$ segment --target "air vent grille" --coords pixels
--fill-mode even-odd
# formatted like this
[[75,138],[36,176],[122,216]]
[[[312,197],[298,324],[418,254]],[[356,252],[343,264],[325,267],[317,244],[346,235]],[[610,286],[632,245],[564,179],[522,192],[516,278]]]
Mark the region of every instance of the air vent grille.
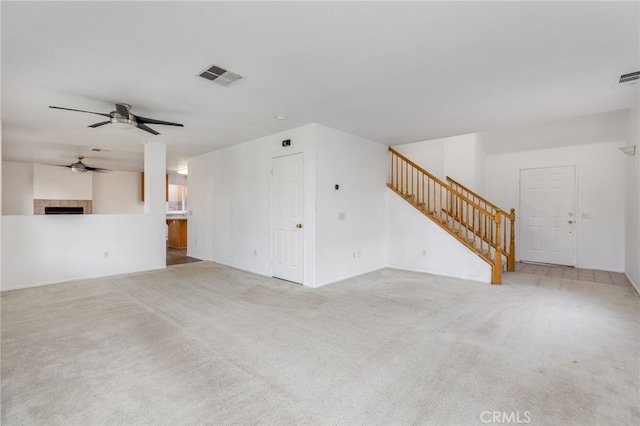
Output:
[[222,86],[228,86],[237,81],[241,80],[244,77],[239,74],[226,70],[218,66],[212,65],[200,73],[199,76],[212,81]]
[[625,74],[624,74],[620,76],[619,84],[623,84],[627,83],[628,84],[640,79],[640,71],[639,71],[631,73]]

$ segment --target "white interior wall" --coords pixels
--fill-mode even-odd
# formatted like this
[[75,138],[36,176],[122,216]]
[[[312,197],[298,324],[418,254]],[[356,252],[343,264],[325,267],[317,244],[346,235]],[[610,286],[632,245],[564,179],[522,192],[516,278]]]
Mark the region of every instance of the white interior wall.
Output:
[[[33,215],[33,202],[36,193],[46,199],[86,199],[93,200],[93,214],[134,214],[143,213],[144,203],[140,201],[140,173],[114,171],[110,173],[90,173],[82,174],[74,173],[67,169],[30,163],[12,162],[3,162],[3,180],[4,184],[2,191],[4,215]],[[37,168],[37,182],[34,176]],[[90,182],[90,190],[87,190]]]
[[33,163],[10,162],[2,162],[2,215],[33,215],[34,173]]
[[388,224],[388,266],[395,268],[472,280],[487,283],[491,282],[491,266],[460,243],[444,230],[391,190],[387,188]]
[[476,134],[475,143],[474,141],[475,151],[475,186],[474,191],[478,193],[479,195],[484,196],[486,187],[485,183],[486,171],[486,154],[484,149],[484,145],[481,138],[480,134]]
[[213,153],[209,153],[188,159],[189,175],[189,186],[190,196],[188,209],[190,214],[188,221],[188,242],[187,246],[188,256],[205,260],[214,260],[213,251],[214,241],[220,244],[223,237],[220,232],[214,233],[214,211],[219,212],[223,206],[219,204],[219,200],[225,197],[225,186],[220,186],[214,190],[214,184],[220,184],[221,170],[224,166],[223,156]]
[[636,145],[636,152],[635,156],[625,156],[625,169],[626,177],[625,198],[626,202],[625,219],[625,232],[626,236],[625,247],[625,270],[626,274],[640,294],[640,109],[636,108],[629,111],[628,116],[626,145]]
[[35,199],[79,200],[92,200],[92,183],[93,173],[77,173],[72,171],[68,168],[39,164],[34,164],[34,182],[33,195]]
[[[2,260],[1,262],[2,256],[2,247],[3,235],[2,231],[3,225],[2,214],[0,214],[0,292],[2,288]],[[4,175],[4,170],[3,163],[4,162],[0,161],[0,191],[4,190],[3,189]],[[3,201],[3,196],[0,196],[0,212],[3,212],[3,208],[2,205]],[[2,158],[2,139],[0,136],[0,158]]]
[[445,144],[450,138],[437,139],[412,143],[393,146],[393,149],[400,153],[433,175],[442,180],[445,180],[445,167],[444,163],[445,155]]
[[3,216],[2,221],[2,291],[67,281],[161,268],[165,265],[149,255],[156,230],[145,215],[34,215],[30,216]]
[[[306,207],[305,225],[315,224],[316,206],[316,136],[329,140],[339,132],[315,124],[190,159],[189,188],[204,196],[192,197],[195,213],[189,225],[189,255],[216,261],[270,275],[269,242],[270,224],[264,213],[270,211],[264,200],[270,193],[268,185],[271,158],[285,152],[305,152],[305,192],[314,196]],[[517,208],[519,168],[576,164],[578,169],[578,213],[591,212],[591,220],[579,220],[578,266],[619,271],[624,269],[636,286],[639,280],[638,201],[640,194],[638,155],[624,158],[617,147],[638,142],[638,109],[630,112],[626,141],[585,145],[516,153],[489,155],[484,163],[486,173],[482,173],[483,140],[475,139],[475,182],[486,176],[487,196],[499,205]],[[153,224],[142,215],[121,215],[118,219],[81,217],[82,225],[73,222],[77,216],[58,219],[41,217],[32,222],[25,218],[6,217],[1,221],[2,247],[11,244],[11,250],[0,248],[7,255],[2,258],[2,290],[67,280],[164,267],[164,252],[160,261],[158,240],[149,244],[145,235],[157,239],[157,229],[161,214]],[[422,215],[405,202],[389,191],[387,195],[388,266],[452,275],[489,282],[490,266],[454,241],[433,236],[441,229],[425,231]],[[317,199],[323,201],[318,210],[318,226],[305,226],[305,284],[314,286],[352,272],[347,261],[335,275],[328,269],[333,260],[324,252],[331,247],[331,238],[321,238],[318,246],[324,251],[317,255],[322,268],[316,275],[315,232],[337,232],[342,224],[331,227],[336,212],[358,207],[343,199],[344,210],[330,202],[337,195],[326,188],[344,168],[325,167],[317,171]],[[453,145],[445,150],[445,139],[395,147],[434,174],[444,177],[447,159],[459,158]],[[438,256],[462,248],[460,256],[471,255],[463,269],[456,260],[456,273],[447,269],[447,260]],[[69,251],[64,238],[90,243],[73,245],[77,258],[49,258],[51,253]],[[129,240],[112,237],[132,234],[142,245],[129,252],[125,246],[131,246]],[[88,266],[69,276],[69,262],[77,263],[79,258]],[[21,272],[27,263],[44,266],[37,271]],[[250,232],[243,233],[244,219],[253,219]],[[282,139],[292,139],[292,146],[286,149],[279,146]],[[339,251],[353,254],[354,250],[344,243]],[[356,241],[362,234],[356,233],[343,241]],[[244,193],[255,200],[255,204],[241,199]],[[96,245],[92,241],[100,237],[105,244]],[[105,261],[104,251],[109,252],[112,261]],[[42,244],[40,235],[47,235],[47,244]],[[617,215],[611,204],[625,213]],[[51,246],[49,236],[60,242]],[[329,152],[319,148],[318,153],[323,156]],[[152,256],[135,256],[147,252],[153,252]],[[22,241],[17,250],[12,241]],[[3,163],[3,183],[7,179]],[[355,176],[347,173],[347,183]],[[105,230],[111,238],[98,231]],[[455,243],[450,249],[447,241]],[[52,220],[59,220],[52,228]]]
[[148,187],[146,203],[147,214],[93,215],[29,215],[3,216],[0,223],[2,238],[0,251],[4,254],[1,258],[1,280],[0,289],[4,291],[66,281],[156,269],[165,268],[165,214],[164,207],[165,169],[164,144],[153,144],[155,153],[148,154],[145,146],[145,170],[150,178],[144,180]]
[[132,172],[114,171],[110,173],[95,173],[93,176],[92,191],[93,209],[93,214],[140,214],[144,213],[144,203],[140,199],[140,173]]
[[[318,124],[316,147],[317,175],[316,188],[316,270],[315,287],[385,267],[386,263],[386,198],[385,194],[388,163],[388,147],[383,145]],[[335,189],[335,184],[339,185],[339,190]]]
[[394,149],[436,177],[444,181],[449,176],[464,186],[481,194],[484,188],[484,151],[482,142],[476,133],[393,146]]
[[444,176],[450,177],[471,190],[478,192],[478,182],[475,181],[478,177],[477,168],[478,161],[476,157],[480,154],[478,148],[476,138],[476,134],[467,134],[448,138],[445,140],[444,151]]
[[[624,157],[618,149],[624,142],[609,142],[596,144],[567,146],[558,148],[491,155],[486,156],[486,197],[497,205],[507,209],[512,207],[516,208],[516,218],[519,211],[519,174],[521,169],[575,165],[577,177],[577,244],[576,242],[577,267],[623,272],[625,263],[625,194]],[[516,219],[516,247],[518,247],[520,222]],[[583,219],[582,214],[591,214],[591,219]],[[518,249],[515,257],[519,259]]]
[[169,184],[176,185],[187,185],[188,183],[188,176],[186,175],[179,174],[176,172],[168,172],[168,174]]
[[604,113],[594,114],[542,123],[505,128],[480,132],[486,154],[495,154],[557,148],[564,146],[573,146],[624,140],[628,113],[627,110],[618,110]]
[[[304,285],[313,286],[315,282],[315,161],[316,124],[311,124],[189,159],[189,182],[190,204],[188,255],[194,257],[217,262],[264,275],[271,276],[271,170],[272,158],[304,152]],[[283,148],[282,143],[286,139],[291,139],[291,145]]]

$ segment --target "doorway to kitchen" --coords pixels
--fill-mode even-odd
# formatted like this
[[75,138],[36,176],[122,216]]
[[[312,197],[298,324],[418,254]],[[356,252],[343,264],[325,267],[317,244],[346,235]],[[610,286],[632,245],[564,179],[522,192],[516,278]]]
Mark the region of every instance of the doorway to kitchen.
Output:
[[166,219],[167,226],[166,251],[166,266],[196,262],[201,260],[187,256],[188,228],[188,193],[187,176],[180,174],[174,173],[168,175],[167,182],[167,196]]

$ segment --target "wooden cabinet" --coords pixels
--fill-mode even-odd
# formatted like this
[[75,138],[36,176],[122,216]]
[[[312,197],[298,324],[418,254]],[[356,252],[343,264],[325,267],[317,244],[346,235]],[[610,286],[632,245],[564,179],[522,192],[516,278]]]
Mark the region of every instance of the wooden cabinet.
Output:
[[168,229],[168,243],[169,247],[180,249],[187,248],[187,219],[167,219]]

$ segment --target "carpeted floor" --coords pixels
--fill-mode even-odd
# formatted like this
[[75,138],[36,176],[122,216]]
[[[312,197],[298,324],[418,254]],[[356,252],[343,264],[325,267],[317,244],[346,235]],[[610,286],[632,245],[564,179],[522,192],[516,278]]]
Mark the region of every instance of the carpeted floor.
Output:
[[506,273],[502,287],[387,269],[314,290],[205,262],[176,265],[161,271],[82,281],[2,293],[2,425],[50,425],[359,424],[422,424],[455,425],[518,422],[539,425],[605,425],[640,424],[639,401],[640,298],[630,286],[616,286],[520,273]]

